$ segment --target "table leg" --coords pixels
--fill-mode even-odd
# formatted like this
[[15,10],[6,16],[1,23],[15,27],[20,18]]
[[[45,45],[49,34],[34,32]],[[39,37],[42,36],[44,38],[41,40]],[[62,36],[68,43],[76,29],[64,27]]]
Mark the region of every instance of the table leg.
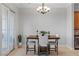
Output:
[[58,54],[58,39],[57,41],[57,56]]
[[38,40],[38,56],[39,54],[39,38]]
[[28,40],[27,38],[26,45],[26,55],[28,51]]

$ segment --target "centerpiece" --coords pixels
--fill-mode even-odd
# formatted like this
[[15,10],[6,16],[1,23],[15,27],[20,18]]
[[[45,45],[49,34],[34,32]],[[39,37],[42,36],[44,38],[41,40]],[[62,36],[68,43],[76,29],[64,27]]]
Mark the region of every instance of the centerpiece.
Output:
[[47,34],[50,34],[50,32],[44,31],[40,31],[40,34],[43,36]]

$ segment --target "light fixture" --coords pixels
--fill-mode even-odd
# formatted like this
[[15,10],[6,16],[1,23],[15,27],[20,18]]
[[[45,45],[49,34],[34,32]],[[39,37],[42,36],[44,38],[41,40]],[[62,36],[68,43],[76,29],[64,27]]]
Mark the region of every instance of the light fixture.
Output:
[[37,9],[37,11],[43,14],[45,14],[50,11],[50,7],[49,9],[48,7],[44,5],[44,4],[43,2],[41,7],[40,5]]

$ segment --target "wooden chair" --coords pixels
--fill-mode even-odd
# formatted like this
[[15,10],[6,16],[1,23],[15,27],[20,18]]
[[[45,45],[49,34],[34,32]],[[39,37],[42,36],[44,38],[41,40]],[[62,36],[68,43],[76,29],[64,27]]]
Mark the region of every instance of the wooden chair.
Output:
[[[58,44],[56,40],[54,41],[49,41],[49,53],[50,55],[50,51],[54,51],[57,52],[57,56],[58,54]],[[51,47],[52,46],[54,47]]]
[[45,36],[39,35],[37,36],[39,37],[38,44],[38,55],[48,55],[49,51],[48,48],[49,50],[48,43],[48,35],[43,35]]
[[[34,54],[36,54],[36,41],[28,41],[27,39],[26,46],[26,55],[28,51],[34,51]],[[33,48],[30,48],[30,44],[33,45]]]
[[[53,40],[49,41],[49,53],[50,55],[50,51],[55,51],[57,54],[58,56],[58,41],[56,40]],[[59,36],[57,33],[56,36]],[[52,46],[54,47],[51,47]]]

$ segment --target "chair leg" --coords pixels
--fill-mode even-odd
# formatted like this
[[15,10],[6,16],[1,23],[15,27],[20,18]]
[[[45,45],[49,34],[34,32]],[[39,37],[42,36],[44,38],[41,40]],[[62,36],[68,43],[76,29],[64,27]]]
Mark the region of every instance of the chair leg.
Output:
[[27,44],[26,53],[27,55],[28,50],[28,46]]
[[50,45],[48,45],[48,54],[50,54]]
[[55,44],[55,52],[57,52],[57,48]]
[[57,56],[58,54],[58,40],[57,42]]
[[58,45],[57,47],[57,56],[58,54]]
[[57,56],[58,54],[58,49],[57,51]]
[[39,54],[39,45],[38,47],[38,56]]
[[56,52],[58,56],[58,47],[56,47]]
[[47,51],[47,55],[49,55],[49,46],[48,44]]
[[34,44],[34,54],[36,54],[36,46]]
[[40,46],[38,46],[38,54],[40,57]]

